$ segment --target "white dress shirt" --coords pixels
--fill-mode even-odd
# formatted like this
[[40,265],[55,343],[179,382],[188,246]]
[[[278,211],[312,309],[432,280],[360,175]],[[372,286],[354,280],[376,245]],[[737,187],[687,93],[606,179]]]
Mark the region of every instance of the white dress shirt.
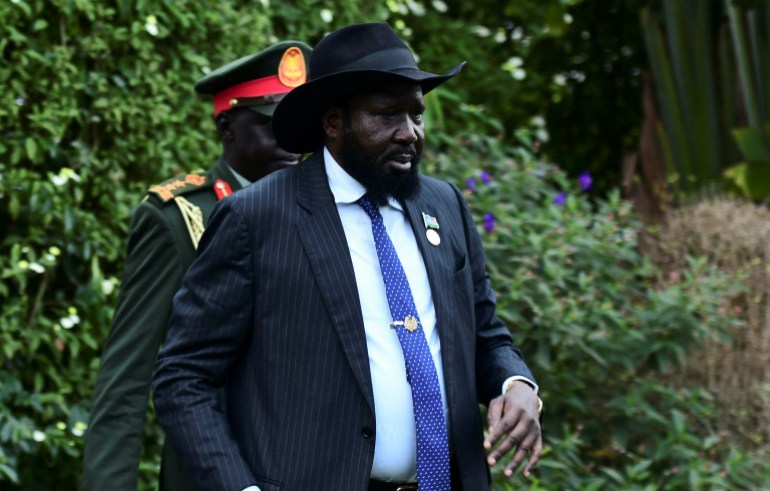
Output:
[[[387,481],[407,482],[416,481],[416,434],[411,389],[407,380],[403,352],[396,332],[388,326],[393,322],[377,255],[369,217],[356,202],[366,193],[365,188],[345,171],[334,159],[328,151],[324,149],[325,168],[349,247],[358,289],[365,330],[374,397],[376,422],[375,449],[371,478]],[[392,198],[380,211],[385,226],[404,269],[437,371],[445,417],[448,413],[435,311],[426,269],[410,224],[400,204]]]

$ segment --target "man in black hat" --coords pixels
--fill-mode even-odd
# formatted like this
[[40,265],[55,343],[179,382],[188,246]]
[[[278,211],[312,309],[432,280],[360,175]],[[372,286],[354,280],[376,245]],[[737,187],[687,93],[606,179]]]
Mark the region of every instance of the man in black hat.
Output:
[[[507,452],[514,451],[505,471],[508,476],[525,460],[525,476],[537,464],[542,448],[536,383],[502,322],[495,316],[495,297],[489,282],[479,236],[460,191],[454,186],[417,173],[423,145],[423,95],[459,72],[463,64],[440,76],[419,70],[409,49],[387,24],[361,24],[334,31],[316,46],[310,59],[310,81],[290,93],[277,107],[273,122],[276,138],[287,150],[315,153],[300,165],[272,175],[218,206],[201,244],[201,254],[189,270],[174,306],[167,341],[158,361],[154,383],[156,409],[168,436],[203,490],[320,491],[344,490],[481,491],[490,489],[489,469]],[[484,440],[478,403],[488,404],[488,438]],[[219,389],[226,383],[226,411],[220,410]]]
[[[85,436],[83,486],[84,490],[136,490],[144,431],[144,423],[155,359],[166,331],[173,297],[180,285],[183,273],[192,262],[205,224],[217,201],[274,171],[297,163],[299,156],[278,146],[272,133],[271,118],[278,101],[306,79],[306,59],[310,53],[310,47],[301,42],[285,41],[217,69],[196,83],[195,91],[213,98],[215,120],[224,153],[208,172],[182,175],[150,188],[147,197],[134,211],[128,245],[128,254],[122,287],[110,334],[102,354],[88,431]],[[163,451],[160,490],[197,490],[180,468],[171,447],[167,445]]]

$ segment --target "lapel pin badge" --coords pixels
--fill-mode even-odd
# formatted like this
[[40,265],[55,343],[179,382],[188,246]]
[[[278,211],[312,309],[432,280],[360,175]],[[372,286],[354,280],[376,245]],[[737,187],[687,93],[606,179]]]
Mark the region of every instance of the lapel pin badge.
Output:
[[440,244],[441,240],[439,233],[437,231],[440,227],[438,222],[436,218],[424,212],[422,214],[424,224],[426,228],[426,236],[430,244],[437,246]]

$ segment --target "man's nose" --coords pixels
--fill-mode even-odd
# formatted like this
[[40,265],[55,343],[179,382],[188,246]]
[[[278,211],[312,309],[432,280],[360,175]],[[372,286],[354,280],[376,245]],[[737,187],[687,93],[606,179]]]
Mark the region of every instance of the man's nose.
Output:
[[414,122],[410,115],[406,115],[400,119],[394,135],[395,139],[400,142],[413,143],[417,141],[420,128],[418,124]]

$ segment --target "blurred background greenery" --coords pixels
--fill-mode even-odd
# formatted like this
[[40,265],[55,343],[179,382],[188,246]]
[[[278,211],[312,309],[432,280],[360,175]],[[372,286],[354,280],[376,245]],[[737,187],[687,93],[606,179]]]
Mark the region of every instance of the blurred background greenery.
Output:
[[[495,489],[770,489],[767,443],[770,436],[770,309],[770,224],[766,202],[770,188],[770,0],[383,0],[220,1],[212,4],[187,0],[8,0],[0,4],[0,77],[5,100],[0,112],[0,490],[71,490],[79,487],[80,460],[95,376],[120,284],[130,212],[151,185],[179,173],[207,167],[219,153],[209,102],[195,98],[192,83],[213,68],[286,37],[316,43],[326,32],[353,22],[388,21],[408,40],[426,70],[442,72],[465,58],[470,63],[462,75],[429,96],[426,171],[463,187],[485,244],[502,317],[509,323],[543,389],[546,450],[535,479],[506,481],[495,471]],[[156,489],[161,435],[150,409],[140,489]]]

